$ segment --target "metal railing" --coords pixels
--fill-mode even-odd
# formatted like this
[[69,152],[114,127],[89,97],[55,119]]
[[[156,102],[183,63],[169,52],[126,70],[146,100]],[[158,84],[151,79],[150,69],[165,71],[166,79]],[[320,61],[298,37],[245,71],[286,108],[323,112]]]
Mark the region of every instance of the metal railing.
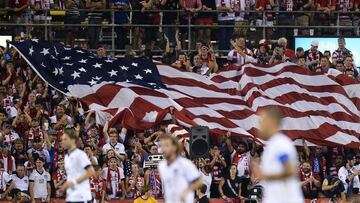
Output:
[[[234,27],[234,25],[219,25],[215,23],[211,25],[198,25],[192,24],[190,13],[183,10],[147,10],[143,11],[139,10],[125,10],[102,9],[95,12],[101,12],[105,14],[110,12],[111,20],[104,25],[103,23],[99,24],[79,23],[81,24],[59,24],[55,22],[62,22],[60,21],[47,20],[51,17],[50,12],[55,10],[42,10],[44,15],[45,20],[41,23],[33,23],[30,19],[30,23],[19,23],[15,24],[10,22],[0,21],[0,27],[29,27],[31,28],[44,27],[44,39],[49,40],[49,29],[61,26],[74,27],[104,27],[111,28],[111,47],[108,51],[112,53],[120,51],[122,52],[127,50],[118,50],[115,46],[115,27],[126,27],[131,28],[140,27],[144,28],[155,27],[161,29],[168,27],[183,28],[187,28],[188,33],[187,36],[187,46],[186,51],[191,51],[193,41],[191,33],[194,29],[203,28],[211,28],[216,29],[222,27]],[[254,24],[240,25],[235,27],[261,29],[261,35],[264,40],[266,37],[266,29],[311,29],[336,29],[336,35],[339,36],[342,29],[352,29],[354,30],[359,29],[359,25],[345,26],[341,25],[341,21],[340,18],[342,15],[355,16],[360,20],[360,12],[350,11],[345,13],[341,11],[334,11],[330,14],[337,17],[334,18],[336,25],[314,25],[309,22],[309,26],[289,25],[281,25],[277,20],[279,15],[287,15],[292,18],[293,23],[296,15],[316,15],[324,12],[311,10],[307,11],[288,11],[266,10],[261,11],[251,10],[248,11],[241,11],[237,13],[245,12],[251,16],[249,20],[254,20],[259,19],[265,22],[267,18],[267,14],[273,14],[275,23],[272,27],[265,24],[259,25]],[[131,24],[131,18],[128,24],[115,24],[115,12],[127,12],[130,14],[130,18],[135,13],[160,13],[173,12],[189,15],[187,24],[173,24],[169,25],[163,24],[161,19],[159,24]],[[200,11],[196,13],[213,13],[214,15],[223,12],[215,10],[210,11]],[[78,12],[91,12],[87,9],[79,9]],[[0,9],[0,11],[13,11],[10,9]],[[70,10],[60,10],[65,11],[63,17],[65,17],[67,11],[74,11],[69,9]],[[130,28],[130,42],[133,37]],[[216,50],[219,51],[229,51],[227,50]],[[31,8],[26,11],[30,12]],[[308,21],[311,21],[310,17]]]

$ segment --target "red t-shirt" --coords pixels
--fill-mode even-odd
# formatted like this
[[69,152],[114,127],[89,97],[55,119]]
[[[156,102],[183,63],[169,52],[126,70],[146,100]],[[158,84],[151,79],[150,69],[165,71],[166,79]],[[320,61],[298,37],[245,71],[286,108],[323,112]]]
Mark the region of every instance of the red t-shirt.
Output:
[[289,58],[291,59],[289,60],[294,60],[296,57],[295,53],[292,49],[286,48],[285,52],[285,56]]
[[334,0],[316,0],[315,3],[315,5],[320,5],[320,7],[329,7],[334,6],[336,5],[336,1]]

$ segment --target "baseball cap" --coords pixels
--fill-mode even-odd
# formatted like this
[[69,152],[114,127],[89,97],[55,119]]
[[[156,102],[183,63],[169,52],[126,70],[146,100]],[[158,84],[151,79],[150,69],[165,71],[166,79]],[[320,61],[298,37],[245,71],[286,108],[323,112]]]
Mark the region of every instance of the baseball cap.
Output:
[[9,146],[10,145],[6,142],[5,142],[1,144],[0,143],[0,148],[8,148]]
[[118,161],[116,160],[118,160],[117,157],[113,156],[114,157],[110,157],[109,160],[109,161],[114,160]]
[[8,123],[7,122],[4,126],[4,128],[12,128],[12,126]]
[[39,160],[43,162],[45,162],[45,159],[41,156],[39,156],[35,158],[35,161]]
[[313,40],[311,43],[311,46],[317,46],[318,47],[319,46],[319,42],[317,40]]
[[345,43],[345,38],[341,37],[339,38],[338,39],[338,43],[342,42]]
[[38,142],[36,143],[41,142],[41,138],[38,136],[34,138],[34,142]]
[[15,145],[16,144],[20,143],[21,145],[23,142],[24,141],[20,138],[18,138],[14,140]]

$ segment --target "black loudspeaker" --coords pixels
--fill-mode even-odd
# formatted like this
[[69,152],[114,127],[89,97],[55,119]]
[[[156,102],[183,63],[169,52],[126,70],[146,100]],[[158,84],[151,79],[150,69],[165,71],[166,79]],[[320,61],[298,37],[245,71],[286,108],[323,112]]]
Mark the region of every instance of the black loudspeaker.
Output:
[[208,151],[210,146],[209,145],[209,128],[204,126],[197,126],[191,128],[190,143],[190,153],[192,158],[198,158],[204,156]]

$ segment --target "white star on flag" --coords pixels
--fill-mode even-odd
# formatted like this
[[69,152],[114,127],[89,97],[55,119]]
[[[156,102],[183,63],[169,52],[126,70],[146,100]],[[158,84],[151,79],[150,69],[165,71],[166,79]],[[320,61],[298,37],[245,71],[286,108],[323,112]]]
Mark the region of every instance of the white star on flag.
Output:
[[64,63],[64,65],[72,66],[74,64],[72,63]]
[[86,63],[87,61],[87,59],[82,59],[78,62],[81,63]]
[[153,72],[149,69],[146,69],[144,70],[146,74],[151,73]]
[[115,76],[117,76],[117,72],[119,71],[111,70],[112,71],[108,72],[110,75],[110,77]]
[[40,64],[42,67],[46,67],[44,63],[43,62]]
[[38,43],[39,41],[39,39],[32,39],[32,41]]
[[34,46],[30,47],[29,52],[29,54],[31,57],[34,51],[33,47]]
[[76,50],[77,53],[86,53],[81,50]]
[[59,72],[57,68],[55,68],[55,69],[52,73],[56,76],[57,76]]
[[121,66],[119,67],[123,70],[128,70],[130,68],[125,66]]
[[39,53],[42,53],[44,56],[50,53],[49,50],[50,49],[43,48],[43,50]]
[[113,60],[109,59],[106,59],[105,62],[109,63],[113,63]]
[[137,67],[138,65],[139,64],[134,62],[130,65]]
[[101,68],[102,64],[96,63],[96,64],[92,66],[95,68]]
[[59,75],[63,75],[64,71],[63,72],[63,67],[62,67],[60,68],[59,69]]
[[96,85],[94,84],[98,84],[96,83],[98,82],[93,79],[90,81],[87,82],[90,83],[91,86]]
[[86,69],[85,69],[82,67],[78,70],[82,72],[87,72]]
[[74,78],[72,79],[77,79],[75,78],[80,77],[80,72],[74,71],[74,73],[70,75]]
[[134,78],[141,80],[144,78],[139,74],[138,74],[134,76],[136,77]]
[[63,60],[70,60],[71,57],[69,56],[65,56],[65,57],[61,59]]

